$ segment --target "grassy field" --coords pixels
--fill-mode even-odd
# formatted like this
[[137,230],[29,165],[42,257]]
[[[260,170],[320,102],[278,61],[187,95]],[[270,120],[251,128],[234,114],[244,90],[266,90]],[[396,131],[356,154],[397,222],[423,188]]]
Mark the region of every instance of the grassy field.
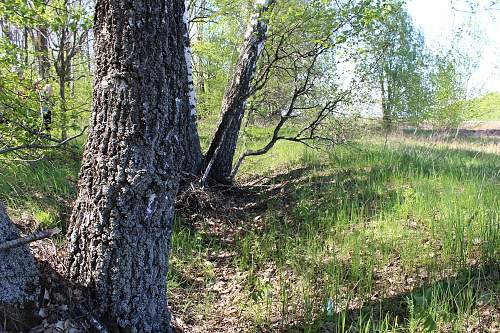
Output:
[[[500,154],[498,145],[464,141],[449,143],[392,137],[386,142],[379,138],[362,139],[351,145],[324,151],[317,151],[281,142],[269,155],[246,161],[237,187],[204,193],[193,200],[193,205],[181,208],[175,222],[168,293],[176,327],[191,332],[496,332],[500,329]],[[5,201],[16,221],[29,231],[56,226],[65,228],[75,191],[79,162],[79,150],[53,154],[45,160],[28,164],[0,161],[0,199]]]
[[[305,150],[301,147],[282,144],[272,154],[246,165],[245,185],[219,199],[225,205],[214,208],[214,212],[177,220],[173,241],[172,266],[169,282],[169,294],[178,325],[190,332],[282,331],[287,332],[497,332],[500,328],[500,286],[499,277],[500,237],[499,154],[482,152],[482,145],[462,142],[459,149],[448,144],[393,138],[386,145],[378,140],[337,149],[328,153]],[[264,171],[267,177],[256,177]]]

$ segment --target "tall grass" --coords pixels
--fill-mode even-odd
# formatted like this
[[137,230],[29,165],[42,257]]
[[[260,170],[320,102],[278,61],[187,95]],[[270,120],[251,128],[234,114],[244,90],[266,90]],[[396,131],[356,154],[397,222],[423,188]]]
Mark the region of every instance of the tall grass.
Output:
[[71,204],[76,192],[76,182],[81,160],[80,146],[59,151],[49,152],[44,159],[34,162],[24,162],[4,160],[0,161],[0,198],[7,206],[13,217],[17,219],[35,219],[35,229],[40,229],[58,227],[65,229]]
[[[334,154],[287,147],[281,157],[273,160],[274,165],[285,165],[294,171],[270,180],[271,184],[290,183],[279,196],[264,195],[268,208],[262,218],[262,226],[256,230],[249,229],[238,237],[232,249],[234,253],[232,267],[247,274],[242,281],[244,297],[239,302],[240,309],[254,331],[419,332],[436,329],[461,331],[478,312],[477,300],[484,292],[499,293],[498,285],[480,283],[484,277],[497,270],[500,257],[499,181],[500,155],[418,145],[388,145],[372,143],[337,149]],[[185,229],[179,224],[174,234],[174,259],[190,255],[175,246],[186,247]]]
[[[312,150],[288,143],[279,143],[268,155],[246,160],[240,182],[252,177],[252,184],[259,183],[254,190],[265,207],[263,211],[244,211],[240,222],[206,218],[194,226],[190,217],[176,217],[168,282],[169,297],[177,312],[185,313],[193,326],[203,327],[217,313],[238,322],[233,331],[368,332],[424,332],[428,331],[461,332],[471,327],[478,332],[489,329],[499,317],[486,314],[498,312],[500,289],[498,278],[500,255],[500,155],[484,152],[480,144],[428,144],[421,140],[400,142],[391,138],[386,145],[383,141],[368,140],[328,152]],[[34,219],[36,228],[65,227],[75,190],[80,158],[78,152],[69,151],[51,153],[43,160],[31,163],[0,162],[0,199],[6,202],[14,217]],[[253,148],[262,145],[264,134],[249,130],[247,146]],[[231,233],[233,238],[225,241],[225,232]],[[224,232],[212,233],[213,228]]]

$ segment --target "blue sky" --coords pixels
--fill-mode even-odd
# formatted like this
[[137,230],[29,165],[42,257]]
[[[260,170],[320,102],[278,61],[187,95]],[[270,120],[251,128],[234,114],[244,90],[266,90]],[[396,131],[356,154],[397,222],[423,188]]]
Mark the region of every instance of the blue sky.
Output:
[[[479,92],[500,91],[500,10],[481,11],[475,14],[464,13],[460,11],[468,9],[464,2],[459,0],[409,0],[407,7],[417,26],[421,28],[424,33],[429,47],[436,48],[440,46],[449,46],[452,40],[453,32],[467,21],[471,22],[475,30],[480,38],[479,42],[466,38],[462,39],[460,47],[467,49],[472,53],[476,52],[480,49],[480,66],[472,75],[470,87],[471,94],[476,94]],[[491,0],[478,0],[480,7]]]

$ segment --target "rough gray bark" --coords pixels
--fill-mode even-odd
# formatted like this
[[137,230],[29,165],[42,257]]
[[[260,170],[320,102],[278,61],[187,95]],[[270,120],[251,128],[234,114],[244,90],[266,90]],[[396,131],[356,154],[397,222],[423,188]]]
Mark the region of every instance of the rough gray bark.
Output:
[[245,110],[245,105],[250,93],[252,80],[255,73],[258,59],[263,48],[267,32],[267,21],[263,18],[263,14],[276,2],[272,0],[256,0],[256,12],[251,18],[233,75],[226,89],[223,99],[221,109],[222,118],[219,123],[218,127],[205,158],[205,173],[210,178],[222,182],[226,182],[230,177],[232,169],[232,164],[241,125]]
[[[25,243],[24,245],[4,250],[0,250],[0,330],[1,332],[5,321],[7,324],[7,328],[14,331],[19,331],[27,328],[35,324],[37,318],[35,313],[37,298],[40,292],[39,287],[39,279],[38,270],[34,258],[31,254],[28,247]],[[20,238],[19,230],[15,226],[10,220],[2,203],[0,203],[0,244],[11,240]]]
[[93,302],[93,309],[110,331],[141,332],[168,332],[170,317],[168,312],[166,294],[166,277],[168,266],[168,255],[175,197],[178,185],[179,174],[183,161],[183,131],[189,119],[187,97],[188,86],[184,53],[183,22],[184,0],[98,0],[95,9],[95,78],[91,124],[80,174],[78,195],[72,214],[68,236],[67,263],[69,278],[84,288]]

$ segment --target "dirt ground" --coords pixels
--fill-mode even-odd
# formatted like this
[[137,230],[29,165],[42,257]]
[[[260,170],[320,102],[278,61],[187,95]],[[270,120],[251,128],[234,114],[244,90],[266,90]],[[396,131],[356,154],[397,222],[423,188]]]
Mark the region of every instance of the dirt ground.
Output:
[[461,127],[461,129],[475,130],[499,130],[500,132],[500,120],[496,120],[498,121],[468,121],[463,123]]

